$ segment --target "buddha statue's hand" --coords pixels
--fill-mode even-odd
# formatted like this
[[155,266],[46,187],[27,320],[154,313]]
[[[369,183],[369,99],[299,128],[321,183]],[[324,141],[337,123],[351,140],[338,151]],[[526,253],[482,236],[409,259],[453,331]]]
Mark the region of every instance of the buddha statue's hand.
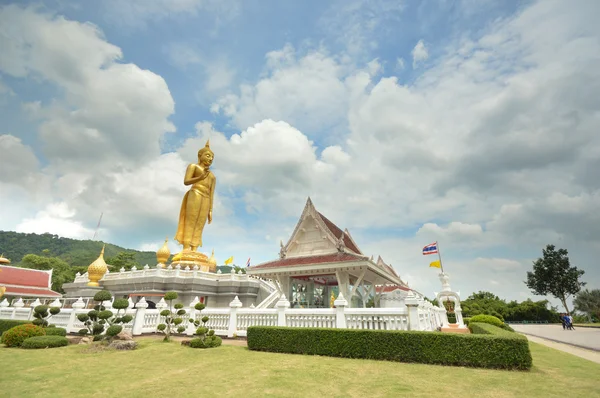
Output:
[[213,210],[209,211],[208,216],[208,223],[209,225],[212,221],[212,211]]

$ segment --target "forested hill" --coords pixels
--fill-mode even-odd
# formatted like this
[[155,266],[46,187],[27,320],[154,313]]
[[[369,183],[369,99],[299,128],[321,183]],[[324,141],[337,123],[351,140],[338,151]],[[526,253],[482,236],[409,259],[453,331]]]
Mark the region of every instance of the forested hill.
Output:
[[[70,265],[75,266],[87,266],[98,257],[104,242],[88,240],[79,240],[60,237],[56,235],[50,234],[19,233],[10,231],[0,231],[0,254],[11,260],[12,265],[17,265],[25,255],[30,254],[42,255],[49,257],[59,257]],[[141,265],[149,264],[151,266],[156,264],[156,256],[154,252],[143,252],[127,249],[106,242],[105,255],[105,259],[113,257],[122,252],[133,253],[137,262]]]

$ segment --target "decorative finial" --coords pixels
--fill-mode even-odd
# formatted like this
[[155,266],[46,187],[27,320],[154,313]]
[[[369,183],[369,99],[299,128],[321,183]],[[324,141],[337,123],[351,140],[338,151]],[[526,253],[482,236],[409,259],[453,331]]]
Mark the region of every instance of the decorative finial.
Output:
[[168,247],[168,237],[167,237],[162,247],[156,252],[157,262],[158,262],[157,267],[163,268],[166,263],[171,255],[170,251]]
[[282,240],[280,240],[280,250],[279,255],[280,259],[284,259],[286,256],[286,250],[283,244]]
[[210,149],[209,140],[208,138],[205,146],[205,147]]
[[101,252],[99,256],[93,263],[89,265],[88,270],[88,277],[89,281],[87,285],[94,287],[98,287],[100,283],[98,283],[107,272],[108,270],[107,264],[105,262],[103,257],[104,255],[105,245],[102,246]]

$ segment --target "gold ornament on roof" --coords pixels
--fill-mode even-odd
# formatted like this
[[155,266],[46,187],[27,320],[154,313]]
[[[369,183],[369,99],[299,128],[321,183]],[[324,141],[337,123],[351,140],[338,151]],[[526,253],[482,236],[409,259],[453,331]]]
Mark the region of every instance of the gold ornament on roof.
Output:
[[156,255],[158,263],[158,267],[163,268],[168,260],[171,254],[167,244],[168,240],[167,236],[163,245],[156,253]]
[[216,272],[217,262],[217,261],[214,255],[214,248],[210,257],[208,260],[209,265],[210,263],[209,270],[209,271],[214,272]]
[[7,265],[11,263],[11,261],[3,256],[3,254],[1,254],[0,257],[0,264]]
[[103,245],[101,252],[99,256],[93,263],[89,265],[88,270],[88,277],[89,281],[87,285],[93,287],[99,287],[99,282],[106,273],[108,269],[107,265],[104,260],[103,255],[104,255],[105,245]]

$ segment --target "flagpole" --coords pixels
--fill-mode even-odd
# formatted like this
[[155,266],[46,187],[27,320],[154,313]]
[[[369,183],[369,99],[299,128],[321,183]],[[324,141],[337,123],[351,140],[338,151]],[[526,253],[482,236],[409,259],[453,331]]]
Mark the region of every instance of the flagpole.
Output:
[[441,272],[444,273],[443,265],[441,255],[440,247],[439,242],[436,242],[437,249],[438,255],[438,256],[440,263]]

